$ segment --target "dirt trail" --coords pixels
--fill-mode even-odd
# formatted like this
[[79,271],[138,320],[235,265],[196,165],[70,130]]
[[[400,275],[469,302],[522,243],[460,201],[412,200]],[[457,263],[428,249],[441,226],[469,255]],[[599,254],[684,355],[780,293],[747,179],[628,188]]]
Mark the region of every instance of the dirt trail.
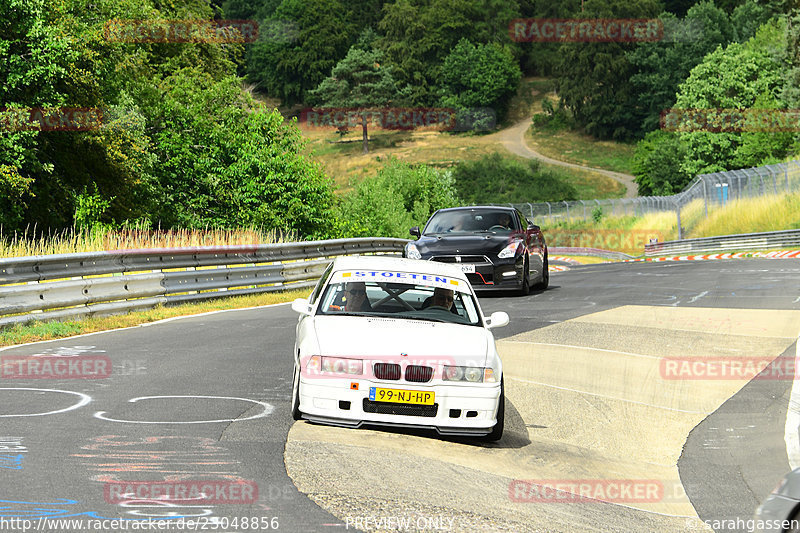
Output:
[[538,159],[549,164],[582,170],[589,170],[611,178],[625,186],[626,190],[625,198],[634,198],[638,196],[638,189],[633,175],[596,168],[583,166],[576,164],[553,159],[537,152],[528,146],[525,140],[525,133],[530,125],[532,120],[528,117],[520,122],[493,135],[497,136],[499,142],[503,145],[511,152],[522,157]]

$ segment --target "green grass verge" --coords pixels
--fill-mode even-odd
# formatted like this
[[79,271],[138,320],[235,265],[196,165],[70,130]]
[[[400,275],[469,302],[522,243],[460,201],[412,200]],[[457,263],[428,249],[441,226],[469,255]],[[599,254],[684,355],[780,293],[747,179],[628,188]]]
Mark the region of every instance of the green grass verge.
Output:
[[285,292],[243,296],[177,306],[160,306],[150,310],[106,317],[93,317],[80,320],[60,322],[37,322],[0,329],[0,347],[39,341],[56,339],[101,331],[130,327],[174,317],[193,315],[213,311],[254,307],[287,302],[308,296],[310,288]]

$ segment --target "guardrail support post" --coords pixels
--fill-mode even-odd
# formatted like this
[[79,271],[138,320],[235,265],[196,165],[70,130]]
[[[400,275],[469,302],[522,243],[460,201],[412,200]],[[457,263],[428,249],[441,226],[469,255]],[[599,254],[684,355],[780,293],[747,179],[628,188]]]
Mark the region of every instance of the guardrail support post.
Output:
[[681,208],[679,200],[676,200],[676,208],[677,222],[678,236],[678,240],[682,240],[683,238],[681,222]]

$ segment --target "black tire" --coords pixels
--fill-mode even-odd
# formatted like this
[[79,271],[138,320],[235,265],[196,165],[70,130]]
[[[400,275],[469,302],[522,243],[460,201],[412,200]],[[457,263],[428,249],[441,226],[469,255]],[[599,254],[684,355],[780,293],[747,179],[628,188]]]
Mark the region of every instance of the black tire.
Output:
[[523,280],[521,286],[519,290],[519,296],[525,296],[529,295],[530,291],[530,286],[529,261],[526,256],[524,263],[524,269]]
[[497,419],[496,423],[491,432],[484,437],[483,440],[491,442],[499,441],[502,437],[504,428],[504,404],[505,404],[503,379],[501,377],[501,389],[496,419]]
[[300,400],[299,396],[300,378],[300,372],[296,362],[295,362],[292,395],[292,402],[291,406],[292,418],[295,420],[299,420],[302,418],[302,414],[299,409]]
[[546,290],[549,285],[549,262],[548,257],[549,256],[545,255],[543,262],[542,280],[534,286],[535,290]]

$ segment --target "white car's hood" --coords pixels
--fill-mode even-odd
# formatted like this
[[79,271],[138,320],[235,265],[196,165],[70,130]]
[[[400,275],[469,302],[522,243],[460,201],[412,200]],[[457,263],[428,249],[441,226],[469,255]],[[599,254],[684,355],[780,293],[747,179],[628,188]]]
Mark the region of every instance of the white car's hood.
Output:
[[384,318],[316,316],[314,324],[321,355],[391,358],[406,358],[410,360],[430,358],[448,361],[452,360],[454,364],[485,365],[487,357],[489,344],[492,338],[487,330],[482,327],[415,320]]

